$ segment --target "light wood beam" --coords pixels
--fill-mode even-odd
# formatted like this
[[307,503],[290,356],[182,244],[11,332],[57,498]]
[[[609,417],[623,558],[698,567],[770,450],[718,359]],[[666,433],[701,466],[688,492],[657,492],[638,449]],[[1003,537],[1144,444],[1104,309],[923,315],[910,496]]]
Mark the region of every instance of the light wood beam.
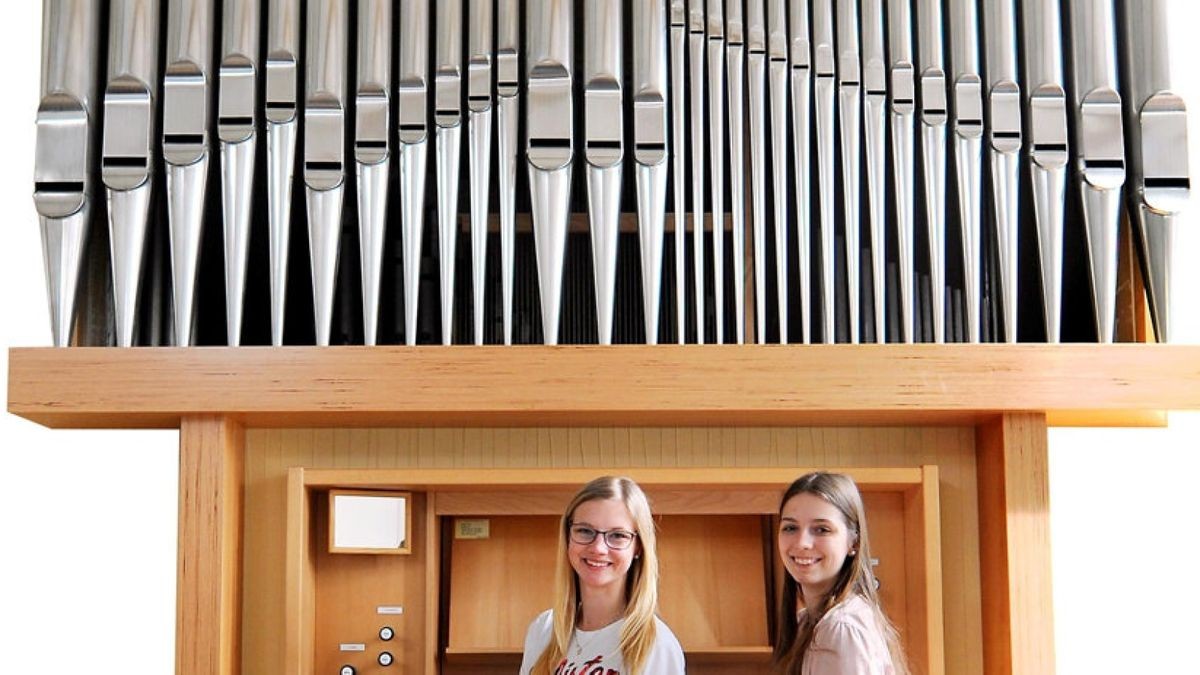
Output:
[[248,427],[480,426],[631,426],[977,424],[989,415],[1043,410],[1053,414],[1093,412],[1088,422],[1129,411],[1200,408],[1200,345],[888,345],[668,345],[465,347],[284,347],[112,349],[104,348],[10,350],[9,411],[45,425],[66,427],[175,427],[185,415],[233,414]]
[[1053,609],[1051,573],[1047,422],[1044,413],[1006,414],[997,421],[979,426],[977,433],[977,469],[979,500],[982,605],[985,669],[988,675],[1053,674],[1055,667]]
[[237,675],[240,671],[241,563],[241,540],[244,433],[240,424],[227,415],[186,416],[180,423],[178,544],[176,626],[176,675]]

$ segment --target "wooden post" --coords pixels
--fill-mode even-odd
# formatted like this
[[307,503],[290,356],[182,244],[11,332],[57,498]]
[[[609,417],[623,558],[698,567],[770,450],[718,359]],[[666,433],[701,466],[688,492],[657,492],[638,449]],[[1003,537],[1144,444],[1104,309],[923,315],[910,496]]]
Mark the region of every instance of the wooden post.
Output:
[[240,424],[229,416],[206,415],[183,417],[180,424],[180,465],[176,629],[176,675],[236,675],[240,672],[241,560],[241,539],[244,432]]
[[1053,674],[1055,669],[1053,609],[1051,574],[1047,423],[1045,413],[1009,413],[977,427],[977,477],[978,483],[985,671],[990,675]]

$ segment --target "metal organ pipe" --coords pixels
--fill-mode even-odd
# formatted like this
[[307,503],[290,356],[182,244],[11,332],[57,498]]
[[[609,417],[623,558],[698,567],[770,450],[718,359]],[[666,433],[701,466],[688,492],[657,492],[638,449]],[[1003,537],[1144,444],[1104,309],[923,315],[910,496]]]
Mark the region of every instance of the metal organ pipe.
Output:
[[[1160,0],[831,0],[456,0],[361,0],[309,0],[304,44],[298,0],[219,0],[193,0],[111,0],[107,14],[81,0],[46,0],[34,184],[55,344],[212,344],[223,331],[225,344],[463,343],[568,342],[767,342],[952,341],[1118,339],[1117,273],[1122,207],[1128,207],[1156,336],[1169,341],[1176,219],[1190,193],[1184,101],[1173,91],[1166,51],[1167,2]],[[290,260],[292,222],[307,229],[309,287]],[[88,264],[89,245],[102,211],[108,219],[109,260]],[[458,255],[460,189],[469,194],[469,255]],[[206,228],[219,213],[223,256],[203,255]],[[311,339],[305,313],[288,322],[286,307],[312,298]],[[211,154],[218,153],[220,189],[207,189]],[[360,268],[337,273],[345,245]],[[108,33],[107,67],[98,68],[101,30]],[[577,142],[583,167],[573,196]],[[173,336],[162,338],[169,306]],[[84,308],[91,331],[75,325]],[[95,208],[102,185],[107,209]],[[472,306],[456,320],[455,304]]]

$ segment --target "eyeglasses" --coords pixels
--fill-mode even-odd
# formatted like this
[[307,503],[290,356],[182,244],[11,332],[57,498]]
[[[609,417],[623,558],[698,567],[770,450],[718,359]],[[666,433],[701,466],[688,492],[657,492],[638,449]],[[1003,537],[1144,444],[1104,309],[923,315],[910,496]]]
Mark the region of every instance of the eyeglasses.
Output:
[[598,535],[602,535],[605,543],[608,548],[616,550],[623,550],[628,548],[638,536],[636,532],[620,529],[614,529],[605,531],[596,529],[585,525],[571,525],[569,532],[570,540],[574,543],[580,545],[588,545],[594,542]]

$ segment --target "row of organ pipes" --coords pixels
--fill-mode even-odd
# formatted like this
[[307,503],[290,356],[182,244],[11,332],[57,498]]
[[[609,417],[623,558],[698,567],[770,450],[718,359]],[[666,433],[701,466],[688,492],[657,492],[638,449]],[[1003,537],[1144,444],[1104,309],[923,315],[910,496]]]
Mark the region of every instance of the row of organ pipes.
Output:
[[[357,0],[44,0],[43,95],[38,112],[35,201],[41,222],[55,344],[71,344],[91,219],[107,221],[113,342],[134,345],[157,200],[165,199],[173,344],[194,344],[198,273],[221,259],[200,257],[206,227],[222,232],[226,343],[241,342],[252,230],[266,228],[270,293],[270,342],[283,344],[294,191],[303,191],[315,343],[329,344],[346,210],[357,209],[363,342],[376,343],[381,304],[402,307],[405,342],[415,343],[425,219],[435,217],[442,343],[452,342],[462,174],[467,173],[473,341],[484,342],[488,241],[498,219],[503,341],[511,344],[519,188],[527,185],[543,340],[557,343],[577,164],[584,171],[598,342],[611,342],[626,168],[632,171],[645,341],[657,342],[661,313],[676,340],[815,342],[1017,340],[1020,240],[1031,235],[1045,341],[1062,336],[1064,231],[1082,224],[1094,339],[1113,340],[1121,216],[1132,224],[1154,329],[1161,341],[1170,339],[1172,237],[1189,190],[1184,103],[1172,90],[1166,38],[1168,0],[997,0]],[[403,298],[381,296],[386,243],[399,227]],[[946,274],[961,269],[959,293],[950,293]],[[945,317],[958,316],[959,328],[949,337]],[[889,240],[896,267],[889,282]],[[265,199],[265,220],[252,206]]]

